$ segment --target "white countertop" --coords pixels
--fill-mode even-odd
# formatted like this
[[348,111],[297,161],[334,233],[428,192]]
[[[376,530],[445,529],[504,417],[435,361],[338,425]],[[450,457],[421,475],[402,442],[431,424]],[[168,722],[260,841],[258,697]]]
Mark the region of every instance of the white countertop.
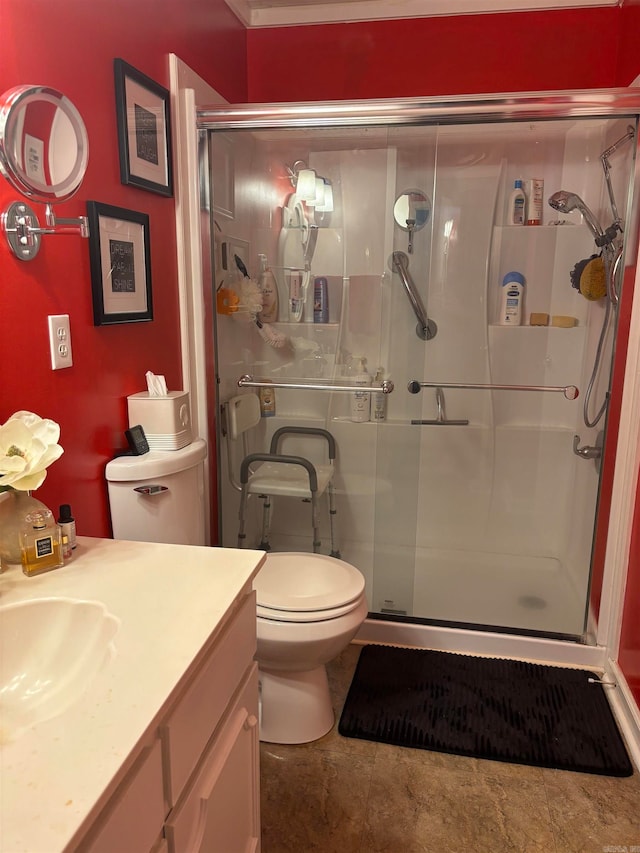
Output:
[[115,655],[92,680],[84,694],[63,714],[34,726],[14,740],[0,744],[0,853],[61,853],[97,805],[102,806],[125,769],[130,757],[191,664],[224,621],[226,614],[260,567],[265,553],[258,551],[143,543],[79,537],[72,561],[64,567],[29,579],[15,566],[0,575],[0,606],[38,598],[60,597],[99,601],[121,622],[114,639]]

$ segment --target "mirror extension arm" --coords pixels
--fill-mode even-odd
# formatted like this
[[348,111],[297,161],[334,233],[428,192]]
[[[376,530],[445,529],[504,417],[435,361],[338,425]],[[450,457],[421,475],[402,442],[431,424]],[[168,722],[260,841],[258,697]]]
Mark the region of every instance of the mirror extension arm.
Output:
[[38,254],[41,242],[41,236],[46,234],[59,235],[78,235],[85,238],[89,237],[89,229],[88,218],[84,216],[72,219],[66,218],[57,219],[50,205],[47,205],[45,215],[46,227],[41,227],[37,216],[33,209],[23,202],[13,202],[2,215],[1,224],[10,247],[17,258],[24,261],[31,260]]

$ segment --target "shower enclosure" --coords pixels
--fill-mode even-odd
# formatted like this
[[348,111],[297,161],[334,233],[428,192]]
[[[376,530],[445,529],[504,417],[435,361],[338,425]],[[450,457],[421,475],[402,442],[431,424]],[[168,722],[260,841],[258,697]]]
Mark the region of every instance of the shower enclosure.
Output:
[[[631,89],[612,92],[556,93],[443,100],[199,108],[198,124],[207,143],[216,345],[217,408],[235,394],[268,392],[275,397],[245,448],[231,441],[218,418],[220,545],[237,545],[239,495],[232,484],[243,453],[266,450],[274,430],[284,425],[325,427],[337,440],[336,503],[341,555],[365,574],[371,618],[440,624],[593,641],[592,556],[618,324],[625,268],[635,267],[636,245],[623,246],[628,224],[635,229],[635,162],[640,96]],[[313,550],[308,504],[284,499],[274,502],[270,534],[274,550]],[[277,321],[256,323],[255,283],[268,265],[279,288]],[[372,382],[365,423],[353,417],[354,383],[364,364]],[[527,190],[529,225],[510,225],[509,199],[517,178]],[[504,315],[503,280],[523,280],[519,324]],[[246,544],[256,548],[260,539],[261,501],[254,499]],[[324,277],[328,316],[314,309],[314,281]],[[283,452],[309,455],[295,434]],[[329,530],[323,526],[322,551],[329,552]]]

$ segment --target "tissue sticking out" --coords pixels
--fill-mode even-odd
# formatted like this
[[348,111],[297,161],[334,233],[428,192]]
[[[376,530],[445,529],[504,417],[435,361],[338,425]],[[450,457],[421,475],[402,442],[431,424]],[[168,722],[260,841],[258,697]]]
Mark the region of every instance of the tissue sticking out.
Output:
[[166,397],[168,393],[166,381],[164,375],[156,375],[151,371],[147,371],[145,375],[148,391],[148,395],[151,396]]

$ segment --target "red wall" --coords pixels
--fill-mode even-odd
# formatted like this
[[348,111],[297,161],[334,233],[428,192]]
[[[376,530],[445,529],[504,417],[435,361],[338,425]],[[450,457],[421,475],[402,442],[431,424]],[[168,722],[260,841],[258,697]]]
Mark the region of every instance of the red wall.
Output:
[[[15,260],[3,242],[0,249],[0,423],[16,410],[25,407],[60,422],[65,453],[53,466],[38,496],[54,508],[62,501],[72,503],[81,535],[109,536],[104,465],[123,441],[127,394],[143,389],[146,370],[165,374],[170,388],[181,387],[173,200],[120,184],[114,104],[112,60],[118,56],[168,87],[167,53],[174,52],[231,102],[373,98],[627,85],[640,71],[637,46],[640,27],[640,0],[626,0],[621,8],[571,10],[313,26],[245,31],[222,0],[73,0],[9,2],[1,0],[0,92],[22,83],[43,83],[62,90],[78,106],[87,126],[90,142],[89,170],[77,197],[60,207],[60,216],[81,215],[89,199],[149,213],[155,320],[151,323],[94,328],[87,243],[77,237],[47,237],[37,259],[27,264]],[[620,660],[640,702],[640,596],[640,509],[636,515]],[[50,371],[46,319],[49,313],[69,313],[75,362],[70,370]],[[0,211],[18,195],[0,181]]]
[[255,102],[411,97],[471,93],[609,87],[615,84],[619,17],[619,9],[595,8],[578,10],[445,17],[249,30],[248,35],[249,57],[249,99]]
[[[146,370],[165,375],[170,389],[181,388],[174,208],[174,199],[120,184],[112,60],[118,56],[168,88],[168,54],[174,52],[231,102],[246,100],[246,32],[222,0],[97,0],[67,0],[45,3],[35,0],[12,3],[1,0],[0,93],[20,84],[45,84],[61,90],[78,108],[87,126],[90,147],[89,166],[83,185],[75,197],[59,207],[59,216],[85,215],[87,199],[149,214],[154,315],[153,322],[102,327],[93,326],[88,242],[76,236],[44,237],[38,258],[27,263],[14,259],[3,239],[0,250],[0,423],[18,409],[29,409],[59,422],[64,455],[51,468],[38,496],[55,510],[60,502],[72,503],[79,534],[110,536],[104,468],[116,448],[124,446],[123,431],[127,426],[126,395],[146,388]],[[52,373],[49,362],[47,314],[69,313],[74,361],[73,367]],[[0,180],[0,210],[19,197],[4,180]],[[36,205],[42,224],[43,207]]]

